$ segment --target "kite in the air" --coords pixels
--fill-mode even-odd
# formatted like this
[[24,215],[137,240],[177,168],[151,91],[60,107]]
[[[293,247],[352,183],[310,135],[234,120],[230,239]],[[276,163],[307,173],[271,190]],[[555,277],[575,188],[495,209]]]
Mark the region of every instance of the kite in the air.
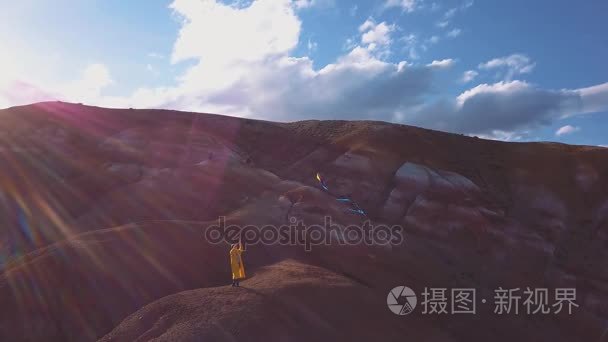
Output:
[[345,203],[349,203],[351,206],[351,208],[346,209],[350,212],[358,214],[363,216],[367,216],[366,215],[365,211],[360,208],[357,203],[347,196],[347,197],[342,196],[338,197],[335,194],[331,193],[326,183],[318,172],[316,174],[316,178],[320,185],[327,193],[332,195],[337,198],[336,199],[337,201]]
[[325,191],[329,191],[328,187],[327,186],[321,177],[319,173],[318,174],[317,172],[316,177],[321,186]]

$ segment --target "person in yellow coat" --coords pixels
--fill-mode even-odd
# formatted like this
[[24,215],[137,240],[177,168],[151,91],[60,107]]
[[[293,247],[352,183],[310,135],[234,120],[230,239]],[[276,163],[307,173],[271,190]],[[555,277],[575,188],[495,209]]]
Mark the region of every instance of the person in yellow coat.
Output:
[[230,261],[233,281],[232,284],[233,287],[238,287],[240,280],[245,278],[245,271],[243,261],[241,255],[244,250],[240,241],[238,244],[233,244],[230,253]]

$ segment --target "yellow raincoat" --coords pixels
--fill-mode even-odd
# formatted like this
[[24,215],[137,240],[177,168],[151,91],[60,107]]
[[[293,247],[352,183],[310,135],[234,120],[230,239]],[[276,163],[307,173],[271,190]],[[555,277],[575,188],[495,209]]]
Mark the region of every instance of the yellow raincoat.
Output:
[[245,279],[245,273],[244,266],[241,255],[244,250],[240,244],[233,247],[230,251],[230,260],[232,275],[233,280]]

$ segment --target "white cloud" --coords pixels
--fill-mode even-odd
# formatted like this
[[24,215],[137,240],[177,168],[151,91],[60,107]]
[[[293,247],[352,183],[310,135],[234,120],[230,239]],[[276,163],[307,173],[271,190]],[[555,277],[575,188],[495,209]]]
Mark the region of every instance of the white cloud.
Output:
[[501,68],[506,69],[505,80],[510,81],[515,75],[529,73],[533,70],[536,64],[532,62],[528,56],[521,54],[511,54],[513,55],[493,59],[485,63],[480,64],[479,68],[483,70],[488,70]]
[[464,72],[461,80],[463,83],[467,83],[472,81],[478,76],[478,72],[474,70],[468,70]]
[[25,41],[19,39],[0,30],[0,108],[53,99],[57,96],[54,93],[43,89],[50,89],[59,81],[52,71],[63,70],[63,60],[59,54],[42,54]]
[[452,38],[458,37],[461,33],[462,32],[461,29],[457,28],[455,28],[447,33],[446,36]]
[[149,52],[147,56],[151,58],[158,59],[164,59],[165,57],[164,55],[154,52]]
[[456,13],[457,12],[457,8],[452,8],[450,9],[444,13],[444,19],[448,19],[453,17]]
[[491,85],[487,84],[481,84],[460,94],[457,98],[457,102],[460,107],[464,106],[466,101],[473,98],[478,95],[483,94],[510,94],[517,93],[530,88],[530,86],[528,83],[521,81],[515,81],[511,82],[499,82]]
[[325,8],[334,6],[335,5],[334,0],[294,0],[293,4],[295,8],[299,10],[302,9],[306,9],[314,7],[325,7]]
[[[190,30],[207,28],[198,20],[206,20],[202,16],[178,12],[186,18],[175,46],[174,56],[183,57],[189,55],[197,62],[180,77],[178,86],[167,88],[139,89],[134,95],[126,99],[112,99],[117,106],[150,107],[166,107],[205,112],[219,112],[224,114],[246,116],[280,120],[332,117],[354,118],[381,118],[391,120],[397,108],[406,108],[422,101],[421,95],[429,91],[433,69],[422,66],[415,67],[404,61],[397,63],[384,62],[381,58],[387,51],[391,43],[390,34],[395,26],[368,20],[360,26],[361,45],[356,45],[333,63],[319,69],[313,68],[313,62],[309,57],[296,58],[289,55],[299,38],[299,21],[295,20],[297,32],[285,38],[283,30],[261,31],[262,38],[252,38],[260,47],[255,56],[249,56],[245,59],[230,57],[230,63],[216,62],[229,48],[215,45],[222,43],[218,40]],[[213,11],[206,16],[216,17],[214,32],[229,30],[234,22],[247,23],[252,26],[238,29],[246,32],[254,32],[260,25],[273,27],[275,22],[289,22],[294,15],[293,6],[286,6],[280,11],[254,11],[253,7],[235,8],[215,3],[205,10]],[[179,50],[181,46],[189,47],[195,44],[200,46],[188,53]],[[177,10],[201,10],[196,8],[173,6]],[[244,37],[231,43],[235,44],[250,38],[248,33]],[[259,21],[252,18],[253,11],[261,17]],[[276,45],[276,40],[283,40],[286,44]],[[228,20],[221,20],[220,15],[228,16]],[[272,0],[273,7],[278,1]]]
[[471,0],[463,3],[459,6],[457,7],[455,7],[447,11],[444,15],[445,18],[449,18],[454,16],[458,12],[463,12],[465,11],[472,6],[473,6],[474,2],[475,1]]
[[436,26],[442,28],[444,28],[448,26],[449,25],[449,21],[443,20],[444,21],[440,21],[436,23]]
[[439,36],[433,35],[435,36],[431,36],[428,40],[429,43],[434,44],[438,43],[440,39]]
[[[525,131],[521,133],[519,132],[511,132],[495,129],[487,133],[475,134],[468,134],[471,136],[476,136],[480,138],[487,139],[505,141],[513,142],[514,141],[522,141],[526,135],[527,136],[529,132]],[[529,137],[527,140],[531,140]]]
[[428,67],[435,68],[440,68],[440,69],[452,67],[455,62],[453,59],[445,59],[441,60],[435,60],[431,62],[433,63],[427,64]]
[[0,108],[17,105],[21,105],[36,102],[58,100],[71,100],[77,102],[85,102],[94,103],[99,101],[102,95],[102,90],[113,83],[108,69],[105,65],[98,63],[88,65],[82,72],[78,79],[68,82],[51,84],[31,82],[25,80],[17,79],[11,80],[0,86]]
[[581,113],[588,113],[599,112],[608,110],[608,82],[602,84],[577,90],[581,97],[582,103],[582,108]]
[[359,26],[358,30],[362,33],[367,31],[371,29],[376,25],[373,19],[369,18],[364,22],[364,23]]
[[250,111],[266,118],[283,120],[287,119],[292,120],[310,118],[322,118],[330,115],[335,118],[368,118],[381,117],[389,121],[395,108],[408,107],[422,100],[420,96],[428,91],[431,80],[431,69],[409,67],[401,63],[396,65],[376,59],[367,48],[357,47],[347,55],[317,71],[312,68],[312,61],[306,58],[285,57],[273,68],[260,66],[248,77],[244,77],[232,87],[225,89],[210,98],[211,102],[221,105],[240,103],[246,105]]
[[80,79],[68,83],[63,85],[57,85],[53,88],[60,94],[68,94],[72,97],[79,100],[79,102],[96,102],[102,94],[102,90],[114,82],[107,67],[103,64],[99,63],[95,63],[87,66],[83,71]]
[[[196,64],[188,69],[179,79],[179,87],[183,97],[189,97],[209,92],[229,86],[248,73],[251,66],[263,61],[275,60],[286,55],[298,45],[301,27],[301,23],[295,12],[290,0],[258,0],[243,8],[226,5],[215,0],[175,0],[170,6],[178,16],[183,18],[182,25],[173,49],[172,58],[173,63],[189,59],[196,60]],[[216,32],[223,32],[219,36]]]
[[149,63],[147,64],[146,65],[146,70],[150,73],[155,77],[158,77],[160,74],[161,73],[157,70],[158,69],[151,64]]
[[357,40],[356,38],[350,37],[351,38],[347,38],[343,46],[343,50],[348,51],[352,50],[354,48],[358,45]]
[[443,128],[448,127],[453,131],[465,133],[493,135],[495,131],[511,133],[530,129],[547,124],[561,117],[570,112],[576,112],[580,110],[580,97],[575,91],[561,90],[545,90],[523,81],[511,81],[492,84],[482,84],[465,91],[456,98],[453,104],[449,103],[444,103],[437,106],[430,106],[423,111],[424,115],[419,117],[417,122],[429,124],[435,128]]
[[14,80],[4,84],[0,89],[0,108],[4,108],[12,106],[21,105],[37,102],[48,101],[59,99],[61,97],[55,93],[49,92],[45,90],[41,87],[35,84],[24,81]]
[[[288,52],[297,46],[301,26],[301,22],[292,9],[291,2],[287,0],[259,0],[252,2],[249,7],[239,8],[226,5],[214,0],[174,0],[170,6],[182,19],[182,25],[172,53],[172,59],[174,63],[190,59],[201,59],[205,65],[216,67],[242,62],[258,61],[271,55],[280,55]],[[223,30],[218,35],[218,28]]]
[[309,8],[313,6],[314,2],[314,0],[295,0],[294,2],[294,6],[299,9],[305,8]]
[[361,41],[364,44],[371,44],[373,43],[379,45],[389,45],[391,42],[390,34],[395,30],[395,25],[388,25],[385,21],[375,25],[374,20],[368,19],[359,27],[359,31],[362,32]]
[[[368,18],[363,24],[359,26],[359,31],[361,35],[360,41],[362,46],[366,48],[369,51],[373,53],[376,58],[383,59],[387,58],[391,53],[391,45],[393,41],[390,35],[397,29],[394,24],[390,25],[384,22],[377,24],[375,22],[372,18]],[[356,45],[351,38],[349,42],[347,39],[347,46],[353,49]]]
[[[166,107],[180,109],[193,109],[211,108],[213,104],[205,104],[207,95],[219,89],[229,87],[249,72],[253,66],[264,61],[272,63],[286,56],[299,44],[301,22],[294,12],[295,6],[290,0],[259,0],[252,2],[247,6],[226,5],[220,1],[210,0],[174,0],[169,7],[181,20],[181,26],[171,54],[171,62],[176,63],[187,60],[194,60],[194,65],[186,69],[176,80],[176,86],[163,88],[140,88],[130,96],[113,97],[103,96],[102,90],[110,84],[112,80],[107,69],[101,65],[90,66],[78,80],[62,84],[50,81],[39,81],[34,77],[13,67],[9,67],[13,72],[9,75],[0,71],[0,98],[3,105],[23,104],[24,96],[15,97],[15,93],[31,93],[29,102],[56,98],[102,105],[124,107]],[[6,65],[28,65],[17,60],[13,62],[1,63],[7,56],[0,53],[0,67]],[[27,92],[18,90],[27,87]],[[52,93],[43,89],[53,89]],[[40,70],[49,69],[47,60],[47,67]],[[9,51],[20,51],[16,48]]]
[[420,58],[418,51],[419,47],[418,46],[418,37],[414,34],[410,34],[400,38],[400,41],[402,41],[404,45],[404,51],[405,49],[408,53],[409,58],[413,59],[417,59]]
[[555,133],[556,136],[561,136],[571,134],[580,131],[580,127],[577,127],[569,125],[567,125],[560,127]]
[[412,12],[417,9],[418,5],[418,1],[416,0],[387,0],[385,3],[384,7],[387,8],[395,7],[399,7],[405,12]]
[[100,90],[105,87],[113,83],[110,73],[108,69],[105,65],[99,63],[95,63],[90,65],[86,67],[83,73],[83,77],[80,85],[86,88]]
[[404,70],[405,70],[406,67],[410,67],[413,66],[406,61],[402,61],[398,63],[397,67],[397,71],[400,72]]
[[[440,28],[446,28],[454,18],[459,12],[463,12],[473,5],[473,1],[469,1],[464,3],[460,6],[451,8],[444,12],[439,21],[436,22],[435,25]],[[461,33],[461,29],[455,29],[447,33],[447,37],[456,37]],[[437,4],[433,3],[430,10],[436,10],[440,7],[435,5]]]
[[308,54],[310,55],[312,53],[316,51],[318,47],[318,43],[313,41],[312,42],[310,38],[307,43]]

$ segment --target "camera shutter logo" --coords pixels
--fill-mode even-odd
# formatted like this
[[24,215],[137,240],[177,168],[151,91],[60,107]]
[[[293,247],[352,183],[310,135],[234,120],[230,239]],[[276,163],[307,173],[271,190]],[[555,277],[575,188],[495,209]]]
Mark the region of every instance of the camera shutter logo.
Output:
[[387,297],[387,305],[390,310],[394,313],[398,315],[406,315],[412,312],[415,308],[417,303],[417,299],[416,295],[413,290],[408,287],[403,286],[399,286],[392,289],[389,293]]

